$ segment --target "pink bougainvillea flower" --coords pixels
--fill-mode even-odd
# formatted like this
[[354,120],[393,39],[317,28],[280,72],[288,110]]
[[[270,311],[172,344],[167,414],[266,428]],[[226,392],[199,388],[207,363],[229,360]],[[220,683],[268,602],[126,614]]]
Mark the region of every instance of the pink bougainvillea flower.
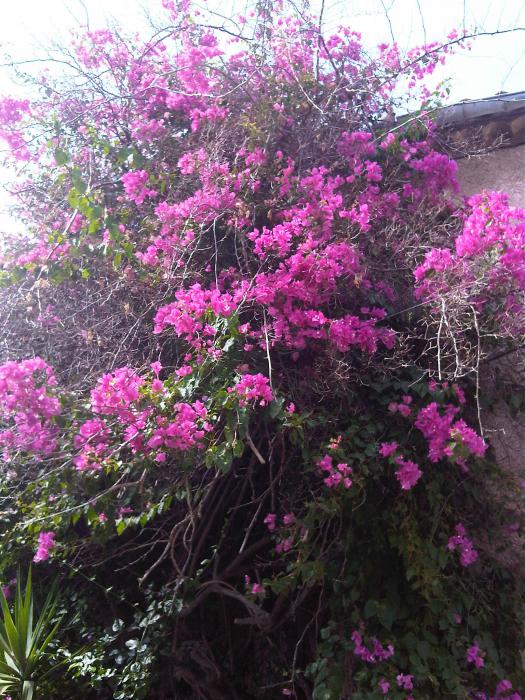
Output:
[[401,489],[406,490],[411,490],[419,480],[422,475],[422,473],[417,464],[409,460],[405,460],[400,457],[396,457],[394,461],[399,467],[395,473],[397,479],[401,485]]
[[276,526],[276,514],[272,513],[268,513],[265,517],[263,522],[267,525],[268,530],[271,531],[275,530]]
[[390,683],[388,682],[383,678],[379,680],[378,684],[381,691],[385,696],[388,692],[390,688]]
[[390,443],[381,443],[379,450],[379,454],[384,457],[388,457],[394,454],[398,448],[398,443],[394,441]]
[[351,634],[351,638],[354,643],[354,653],[364,661],[368,663],[374,664],[388,659],[392,657],[394,653],[394,647],[390,644],[385,648],[376,638],[372,637],[370,640],[370,646],[368,647],[363,644],[363,639],[361,633],[355,629]]
[[483,656],[484,654],[481,650],[477,643],[476,643],[467,649],[467,653],[466,657],[468,663],[475,665],[476,668],[482,668],[485,664]]
[[413,676],[409,674],[398,674],[396,677],[396,682],[397,680],[398,687],[402,688],[406,690],[413,690]]
[[452,551],[458,549],[460,556],[460,562],[462,566],[467,567],[474,563],[478,558],[478,553],[471,540],[467,537],[465,528],[462,523],[458,523],[456,526],[454,535],[450,537],[447,546],[448,550]]
[[51,531],[44,531],[39,533],[38,542],[38,548],[34,557],[33,560],[36,563],[49,559],[50,552],[55,546],[55,533]]

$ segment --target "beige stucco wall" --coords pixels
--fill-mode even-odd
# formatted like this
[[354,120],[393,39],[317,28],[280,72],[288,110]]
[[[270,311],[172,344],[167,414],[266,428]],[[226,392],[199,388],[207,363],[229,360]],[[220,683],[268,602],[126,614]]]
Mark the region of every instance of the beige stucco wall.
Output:
[[525,207],[525,145],[499,149],[481,156],[473,156],[469,158],[464,158],[458,161],[459,171],[459,179],[463,194],[468,195],[474,194],[484,189],[491,190],[502,190],[508,192],[512,205]]

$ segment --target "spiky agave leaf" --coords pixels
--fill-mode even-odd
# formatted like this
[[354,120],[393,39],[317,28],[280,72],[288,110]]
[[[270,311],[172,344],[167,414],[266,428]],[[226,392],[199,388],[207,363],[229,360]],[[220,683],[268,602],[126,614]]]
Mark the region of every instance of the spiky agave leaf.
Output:
[[[22,592],[21,577],[19,572],[12,614],[4,593],[0,587],[0,604],[2,615],[0,622],[0,692],[19,692],[21,700],[33,700],[37,680],[50,672],[44,674],[43,664],[46,648],[56,635],[61,623],[61,619],[51,626],[51,622],[56,611],[57,603],[56,586],[52,587],[47,596],[38,619],[34,625],[34,609],[31,567],[28,573],[25,590]],[[61,664],[56,664],[53,669]]]

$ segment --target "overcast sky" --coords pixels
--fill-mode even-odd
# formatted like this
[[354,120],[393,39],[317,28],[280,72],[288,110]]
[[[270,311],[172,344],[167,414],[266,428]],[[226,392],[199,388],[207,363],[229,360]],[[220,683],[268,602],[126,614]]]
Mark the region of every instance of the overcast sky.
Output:
[[[511,29],[516,30],[505,35],[476,38],[470,51],[461,51],[440,70],[440,79],[450,78],[450,102],[491,96],[501,91],[514,92],[525,90],[525,31],[517,30],[520,26],[525,30],[525,0],[325,0],[324,23],[326,31],[333,30],[342,22],[361,32],[365,45],[371,48],[381,42],[395,39],[403,49],[429,41],[442,39],[454,28],[492,32]],[[161,0],[20,0],[0,0],[0,53],[9,52],[15,59],[27,59],[45,56],[45,47],[53,41],[66,42],[73,31],[89,19],[90,28],[100,28],[112,20],[128,31],[147,31],[147,14],[160,15]],[[246,11],[246,0],[209,0],[200,6],[228,15]],[[8,69],[0,67],[0,95],[23,93],[23,86],[14,82]],[[0,229],[13,225],[1,214],[2,200],[0,196]],[[320,7],[321,0],[311,0],[314,11]],[[0,186],[6,179],[6,174],[0,170]]]
[[[371,47],[394,36],[402,48],[409,48],[426,40],[443,39],[453,27],[473,29],[490,32],[521,27],[525,28],[525,0],[325,0],[325,28],[331,30],[343,21],[362,33],[365,44]],[[112,18],[127,30],[147,29],[146,13],[159,14],[160,0],[26,0],[19,2],[0,0],[0,47],[7,49],[17,58],[28,58],[44,55],[46,46],[53,40],[66,41],[73,30],[86,21],[87,14],[92,28],[103,26]],[[450,61],[442,72],[443,77],[452,77],[451,100],[471,99],[491,95],[502,90],[509,91],[525,90],[525,30],[501,36],[477,38],[470,52],[464,51]],[[224,15],[245,10],[246,0],[210,0],[200,5],[219,10]],[[0,72],[0,92],[12,91],[8,70],[3,68]],[[319,8],[320,0],[313,0],[313,9]]]

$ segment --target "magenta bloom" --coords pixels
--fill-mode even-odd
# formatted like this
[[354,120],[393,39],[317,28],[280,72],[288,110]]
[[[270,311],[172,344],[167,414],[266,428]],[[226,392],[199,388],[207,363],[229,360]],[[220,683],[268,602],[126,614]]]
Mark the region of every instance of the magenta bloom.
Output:
[[474,665],[478,669],[484,666],[483,652],[481,652],[480,648],[476,642],[475,644],[469,647],[467,651],[467,662]]
[[394,441],[390,443],[381,443],[379,450],[379,454],[385,458],[390,456],[395,453],[398,448],[398,443]]
[[255,400],[256,404],[263,406],[272,401],[274,397],[271,389],[269,385],[269,379],[260,373],[255,374],[244,374],[235,386],[235,392],[240,396],[239,406],[245,406],[247,402]]
[[460,564],[465,567],[467,567],[474,563],[478,558],[478,553],[470,539],[466,535],[466,531],[464,525],[461,523],[457,523],[454,535],[448,539],[447,549],[451,551],[458,549],[460,556]]
[[38,543],[38,548],[33,560],[36,563],[49,559],[50,551],[52,549],[55,547],[55,534],[50,531],[44,531],[39,534]]
[[408,674],[398,674],[396,678],[398,687],[402,688],[406,690],[413,690],[413,676]]
[[410,490],[419,480],[422,475],[422,473],[417,464],[411,461],[402,459],[400,456],[394,461],[399,465],[399,469],[396,470],[396,477],[400,483],[402,490]]
[[343,485],[344,489],[349,489],[352,485],[353,482],[351,478],[352,468],[345,463],[338,463],[335,467],[333,464],[332,456],[326,455],[317,462],[317,466],[323,471],[327,472],[327,475],[324,479],[324,483],[330,488],[335,488],[341,484]]
[[378,684],[381,691],[385,696],[388,692],[390,688],[390,683],[388,682],[383,678],[381,678]]
[[276,526],[276,514],[272,513],[268,513],[265,518],[263,522],[267,525],[269,531],[271,531],[275,530]]
[[364,645],[362,635],[355,629],[351,636],[355,646],[354,651],[355,655],[359,656],[365,662],[374,664],[388,659],[392,657],[394,653],[394,647],[390,643],[386,648],[381,644],[377,638],[371,638],[369,647]]
[[147,187],[149,175],[146,171],[141,170],[139,171],[130,171],[124,174],[121,178],[127,197],[138,205],[141,205],[147,197],[156,197],[156,191]]

